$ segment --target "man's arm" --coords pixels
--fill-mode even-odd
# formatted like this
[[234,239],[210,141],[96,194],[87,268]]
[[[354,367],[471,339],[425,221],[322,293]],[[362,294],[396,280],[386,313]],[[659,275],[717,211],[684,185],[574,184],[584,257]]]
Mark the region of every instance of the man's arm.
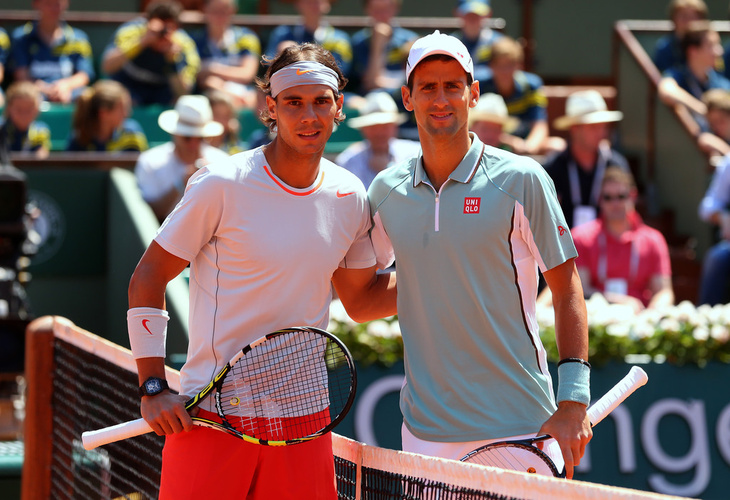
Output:
[[395,273],[376,274],[376,266],[364,269],[358,269],[338,268],[333,275],[332,282],[339,297],[348,314],[354,321],[361,322],[391,316],[397,314],[397,291]]
[[704,103],[682,88],[679,85],[675,79],[671,77],[663,77],[658,86],[658,93],[663,102],[673,107],[679,104],[683,105],[696,113],[703,115],[707,114],[707,108]]
[[[153,240],[137,266],[131,278],[128,293],[130,309],[140,307],[165,309],[165,292],[167,284],[187,267],[188,262],[169,253]],[[141,414],[158,435],[168,434],[192,429],[192,422],[183,405],[189,399],[184,395],[175,395],[166,390],[155,396],[143,396],[141,403]],[[136,358],[140,386],[149,377],[165,378],[165,366],[163,357]]]
[[[555,313],[555,328],[558,351],[561,359],[576,358],[588,360],[588,332],[586,308],[580,279],[573,258],[552,269],[544,272],[545,279],[552,293]],[[586,413],[587,405],[572,401],[560,401],[556,412],[541,427],[539,434],[549,434],[559,443],[565,462],[567,478],[572,478],[575,465],[579,464],[585,451],[585,447],[592,437],[592,430]]]

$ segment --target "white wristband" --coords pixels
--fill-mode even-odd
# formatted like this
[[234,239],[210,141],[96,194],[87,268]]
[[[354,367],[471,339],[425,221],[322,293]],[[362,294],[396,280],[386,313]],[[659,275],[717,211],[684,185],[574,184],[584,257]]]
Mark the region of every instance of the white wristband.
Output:
[[127,315],[128,330],[131,348],[134,359],[153,357],[165,357],[165,352],[167,328],[167,323],[169,320],[169,314],[164,310],[148,307],[139,307],[128,310]]

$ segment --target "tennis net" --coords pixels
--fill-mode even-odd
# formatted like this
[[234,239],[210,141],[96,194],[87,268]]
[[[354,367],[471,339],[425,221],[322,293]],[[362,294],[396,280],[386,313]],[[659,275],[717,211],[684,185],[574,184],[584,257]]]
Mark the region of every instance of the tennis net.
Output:
[[[161,466],[161,451],[164,439],[151,433],[88,451],[81,446],[81,432],[137,418],[139,414],[136,368],[131,352],[77,327],[67,320],[59,317],[43,317],[30,324],[26,337],[26,377],[28,384],[25,429],[25,456],[22,479],[22,499],[138,499],[157,498]],[[500,470],[368,446],[335,434],[333,440],[339,498],[345,500],[436,499],[440,500],[515,499],[666,499],[670,497],[650,493]],[[179,373],[169,368],[167,376],[172,388],[179,388]]]

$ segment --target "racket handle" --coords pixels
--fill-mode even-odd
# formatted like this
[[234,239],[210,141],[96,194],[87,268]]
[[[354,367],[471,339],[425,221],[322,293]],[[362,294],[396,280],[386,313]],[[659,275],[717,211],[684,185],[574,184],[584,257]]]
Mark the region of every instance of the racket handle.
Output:
[[596,425],[601,421],[638,388],[646,384],[648,380],[648,376],[644,370],[637,366],[633,366],[628,374],[607,393],[602,397],[587,410],[592,426]]
[[97,430],[83,432],[82,437],[83,447],[87,450],[91,450],[99,446],[152,432],[152,429],[144,419],[140,418],[135,420],[122,423],[112,426]]

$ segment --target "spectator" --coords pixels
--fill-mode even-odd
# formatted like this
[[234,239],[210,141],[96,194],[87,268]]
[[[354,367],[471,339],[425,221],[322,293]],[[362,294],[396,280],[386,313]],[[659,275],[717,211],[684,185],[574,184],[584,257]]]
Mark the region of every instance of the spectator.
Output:
[[[0,85],[3,82],[5,73],[5,66],[6,66],[10,50],[10,39],[6,31],[0,28]],[[4,106],[4,94],[0,86],[0,107]]]
[[682,47],[686,59],[685,64],[667,70],[660,81],[658,88],[659,96],[667,105],[675,107],[680,106],[686,107],[693,115],[698,124],[696,135],[707,130],[706,114],[708,109],[701,100],[703,93],[712,88],[730,89],[730,81],[720,74],[714,69],[717,59],[722,56],[723,52],[718,33],[710,28],[709,21],[697,21],[690,24],[687,32],[682,39]]
[[418,155],[421,146],[418,142],[397,138],[398,126],[408,118],[403,114],[398,112],[397,104],[388,93],[381,91],[374,91],[367,95],[360,116],[349,119],[347,123],[352,128],[359,129],[364,140],[349,146],[336,158],[335,163],[354,173],[363,183],[366,188],[370,185],[376,174],[388,167]]
[[112,43],[107,47],[103,57],[102,68],[111,78],[120,82],[130,91],[133,105],[144,105],[155,104],[170,105],[180,96],[191,92],[201,63],[194,42],[180,26],[179,17],[181,10],[180,4],[173,0],[159,0],[150,3],[146,11],[146,17],[139,17],[120,26],[115,33]]
[[709,187],[699,207],[699,214],[701,219],[712,224],[718,228],[719,241],[707,251],[704,257],[701,278],[699,303],[712,305],[721,304],[727,304],[730,300],[729,290],[730,286],[730,156],[726,155],[716,169]]
[[361,29],[352,36],[353,60],[350,82],[352,90],[362,95],[377,89],[400,93],[401,86],[405,83],[405,63],[411,45],[419,35],[398,25],[394,20],[398,13],[403,0],[364,0],[364,12],[369,17],[371,26]]
[[148,149],[148,144],[144,131],[138,122],[130,118],[130,99],[129,92],[118,82],[111,80],[99,80],[91,87],[86,89],[77,101],[73,119],[73,131],[66,149],[72,151],[104,151],[108,152],[129,151],[141,152]]
[[582,283],[585,296],[589,297],[596,292],[602,293],[609,302],[629,305],[635,313],[645,309],[674,305],[674,294],[672,288],[670,258],[666,241],[660,232],[644,224],[635,209],[637,191],[632,175],[621,167],[608,166],[602,181],[599,200],[601,217],[573,229],[572,234],[578,254],[576,264]]
[[507,134],[511,133],[519,124],[518,118],[508,116],[507,108],[503,98],[499,94],[487,93],[481,95],[475,107],[470,109],[469,114],[469,127],[470,131],[474,132],[484,144],[498,148],[507,150],[510,148],[503,141],[503,137]]
[[77,97],[95,76],[93,66],[92,50],[87,35],[82,31],[67,24],[61,19],[69,5],[68,0],[32,0],[32,6],[38,13],[38,19],[16,29],[12,35],[10,63],[15,81],[33,81],[47,101],[69,103]]
[[252,108],[256,105],[256,89],[251,86],[258,72],[261,46],[258,36],[248,28],[231,25],[232,16],[236,13],[237,4],[236,0],[206,0],[204,10],[206,27],[193,35],[201,61],[201,69],[197,78],[199,90],[217,90],[227,93],[236,101],[236,105]]
[[498,39],[503,37],[502,34],[484,25],[484,21],[490,17],[492,12],[489,0],[459,0],[459,4],[456,10],[457,15],[461,18],[463,25],[461,29],[455,32],[453,36],[461,40],[468,49],[474,63],[475,79],[481,81],[487,79],[490,73],[489,65],[492,55],[492,46]]
[[223,132],[223,126],[213,120],[211,107],[206,97],[198,95],[190,95],[179,98],[174,109],[162,112],[158,119],[159,126],[173,137],[171,141],[151,149],[141,154],[134,169],[142,196],[152,209],[161,223],[181,198],[189,178],[199,167],[212,162],[226,160],[228,155],[203,141],[204,138],[220,136]]
[[619,111],[609,111],[603,97],[595,89],[573,92],[566,101],[566,115],[558,118],[554,121],[554,127],[559,130],[568,130],[569,139],[567,146],[563,151],[548,158],[544,166],[554,183],[558,199],[569,227],[575,227],[597,218],[599,207],[599,198],[602,180],[607,165],[612,164],[628,170],[628,163],[625,158],[611,147],[608,140],[609,124],[622,120],[623,114]]
[[273,58],[284,47],[290,42],[301,43],[309,42],[318,44],[330,51],[335,58],[341,71],[345,74],[349,73],[353,58],[350,37],[343,31],[333,27],[324,21],[323,17],[328,14],[331,8],[330,0],[295,0],[295,7],[301,17],[301,22],[293,26],[279,26],[272,31],[269,37],[266,54],[269,58]]
[[653,60],[658,70],[662,73],[671,68],[682,65],[686,62],[684,53],[682,49],[682,39],[686,33],[690,24],[694,21],[704,20],[708,19],[708,10],[707,6],[703,0],[672,0],[669,5],[668,10],[668,16],[673,24],[673,32],[662,37],[656,42],[654,53]]
[[543,154],[550,151],[556,151],[565,147],[564,140],[548,137],[549,129],[547,119],[547,99],[542,89],[543,83],[540,76],[520,70],[524,57],[523,47],[515,40],[505,36],[496,41],[492,47],[492,55],[489,75],[480,84],[480,93],[495,93],[501,95],[506,103],[509,115],[519,119],[520,124],[509,139],[508,145],[517,154]]
[[3,131],[0,136],[6,139],[9,151],[24,152],[32,152],[38,159],[47,157],[51,148],[51,136],[49,126],[41,121],[35,121],[39,113],[42,100],[41,94],[37,87],[32,82],[16,82],[9,87],[7,91],[4,117],[0,122],[0,127]]
[[219,136],[207,138],[207,142],[211,145],[220,149],[230,155],[231,155],[247,150],[247,145],[239,138],[240,130],[240,123],[237,116],[238,112],[230,95],[224,92],[216,90],[213,90],[206,93],[211,107],[213,120],[219,123],[223,126],[223,133]]
[[707,112],[708,132],[702,132],[698,138],[698,143],[703,150],[710,156],[723,156],[730,153],[730,91],[723,89],[711,89],[703,94],[702,101],[707,108]]

